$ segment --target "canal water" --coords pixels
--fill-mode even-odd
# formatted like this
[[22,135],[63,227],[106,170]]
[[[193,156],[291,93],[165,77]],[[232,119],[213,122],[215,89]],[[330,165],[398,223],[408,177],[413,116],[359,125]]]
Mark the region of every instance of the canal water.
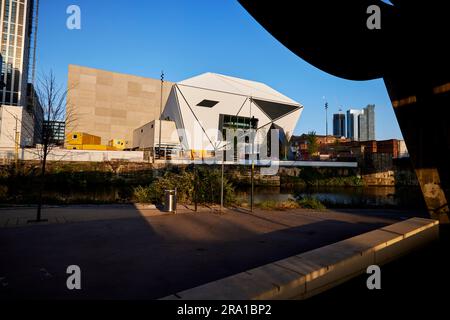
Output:
[[[311,188],[299,187],[266,187],[255,187],[254,192],[256,204],[269,200],[280,201],[309,197],[316,198],[328,207],[363,208],[408,208],[425,209],[423,198],[420,189],[416,187],[318,187]],[[75,189],[69,188],[61,188],[58,190],[45,190],[44,195],[46,199],[46,203],[52,204],[65,203],[128,203],[132,201],[133,195],[132,187],[126,185],[122,186],[98,186]],[[250,187],[239,187],[235,192],[238,202],[250,202]],[[35,199],[20,198],[15,202],[22,203],[35,203]]]
[[[343,207],[368,208],[377,207],[400,208],[410,208],[425,209],[424,201],[419,187],[385,187],[375,186],[373,187],[315,187],[311,188],[301,187],[292,187],[288,188],[276,187],[255,187],[254,192],[256,204],[269,200],[281,201],[306,197],[311,197],[317,199],[329,207]],[[242,201],[249,201],[250,192],[250,188],[240,188],[237,192],[237,197]]]

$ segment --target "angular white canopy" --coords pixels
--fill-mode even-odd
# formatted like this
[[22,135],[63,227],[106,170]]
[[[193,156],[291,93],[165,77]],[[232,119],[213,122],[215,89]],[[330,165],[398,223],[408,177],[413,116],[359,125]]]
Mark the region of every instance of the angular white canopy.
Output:
[[228,115],[249,118],[253,117],[258,120],[258,128],[269,128],[273,125],[282,131],[287,138],[291,136],[303,109],[302,105],[262,83],[211,73],[206,73],[182,81],[173,86],[169,97],[162,115],[162,119],[168,118],[176,122],[177,129],[184,149],[189,150],[214,150],[218,148],[221,138],[219,137],[220,123],[223,119],[223,115]]

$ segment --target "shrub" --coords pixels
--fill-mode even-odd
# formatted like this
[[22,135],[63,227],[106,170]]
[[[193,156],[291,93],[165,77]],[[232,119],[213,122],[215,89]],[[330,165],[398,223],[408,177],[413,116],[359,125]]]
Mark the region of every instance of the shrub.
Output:
[[281,202],[281,204],[280,204],[282,209],[295,209],[300,207],[300,205],[296,201],[289,199],[289,200]]
[[295,201],[290,199],[289,200],[283,201],[268,200],[260,202],[258,205],[261,209],[266,210],[283,210],[294,209],[299,208],[299,204]]
[[[142,202],[159,204],[163,203],[165,190],[172,190],[177,189],[177,201],[181,203],[193,203],[195,194],[194,185],[195,181],[194,179],[195,175],[193,170],[184,170],[174,169],[174,171],[166,171],[162,176],[155,179],[152,184],[146,187],[141,186],[134,188],[134,199],[138,202]],[[199,167],[197,171],[197,181],[198,185],[197,192],[197,199],[198,203],[220,203],[221,185],[221,173],[219,169]],[[235,201],[234,193],[234,189],[231,183],[224,177],[224,203],[231,203]]]
[[152,195],[151,190],[149,186],[148,187],[138,186],[133,189],[133,195],[136,201],[140,203],[148,203],[153,202],[152,199]]
[[267,210],[272,210],[276,208],[277,202],[273,200],[266,200],[261,202],[257,205],[262,209]]
[[309,209],[322,210],[326,209],[325,205],[321,203],[318,199],[311,197],[304,197],[296,201],[300,207]]
[[[199,203],[220,203],[221,187],[221,170],[208,167],[201,167],[197,170],[198,178],[198,190],[197,199]],[[224,203],[228,204],[236,202],[234,186],[230,183],[226,177],[224,177]]]

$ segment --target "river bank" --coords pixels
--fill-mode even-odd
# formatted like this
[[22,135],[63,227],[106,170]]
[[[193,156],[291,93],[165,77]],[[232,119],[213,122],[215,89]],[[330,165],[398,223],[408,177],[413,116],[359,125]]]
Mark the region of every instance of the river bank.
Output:
[[[203,178],[199,176],[198,185],[204,195],[205,202],[218,202],[220,191],[220,167],[208,166],[185,166],[161,168],[145,163],[110,162],[96,163],[85,163],[51,162],[48,167],[43,195],[45,204],[112,204],[145,202],[136,191],[152,192],[151,186],[168,172],[174,173],[169,184],[161,184],[159,189],[167,187],[180,187],[182,180],[186,188],[187,198],[192,198],[193,194],[194,170],[203,171]],[[365,174],[361,174],[362,169],[328,168],[281,168],[276,176],[263,176],[259,174],[259,168],[255,169],[255,194],[254,203],[264,205],[263,202],[282,202],[291,199],[315,198],[328,207],[337,208],[341,207],[374,208],[380,207],[393,208],[414,208],[423,205],[420,190],[411,177],[406,167],[393,172],[392,176],[407,178],[393,180],[389,185],[377,184],[367,184]],[[39,162],[23,162],[17,166],[0,166],[0,205],[5,206],[37,203],[40,185]],[[227,182],[227,193],[234,195],[227,200],[238,206],[246,207],[250,201],[250,166],[226,166],[224,176]],[[180,173],[186,171],[191,172],[183,179],[177,178]],[[366,169],[366,174],[378,174]],[[204,188],[206,180],[211,186]],[[183,199],[188,203],[194,199]]]

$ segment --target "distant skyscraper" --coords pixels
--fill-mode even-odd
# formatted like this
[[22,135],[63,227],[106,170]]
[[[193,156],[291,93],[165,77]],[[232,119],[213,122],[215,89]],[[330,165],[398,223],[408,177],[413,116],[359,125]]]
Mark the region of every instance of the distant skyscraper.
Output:
[[366,112],[365,114],[365,109],[363,109],[363,113],[360,114],[358,118],[358,122],[359,136],[357,140],[360,141],[368,141],[368,137],[367,122],[368,118]]
[[333,135],[336,136],[343,137],[341,136],[346,136],[345,123],[345,114],[339,113],[333,115]]
[[0,91],[0,104],[7,105],[15,105],[26,106],[28,76],[31,38],[33,19],[33,8],[35,0],[0,0],[0,22],[1,26],[0,31],[0,52],[2,56],[1,77],[1,81],[6,85]]
[[347,111],[347,138],[357,141],[364,141],[375,140],[375,105],[368,105],[367,107],[361,110],[351,109]]
[[347,138],[357,141],[359,141],[359,116],[362,112],[362,110],[351,109],[347,111]]
[[376,139],[375,130],[375,105],[368,105],[364,110],[364,112],[367,118],[367,140],[374,140]]

